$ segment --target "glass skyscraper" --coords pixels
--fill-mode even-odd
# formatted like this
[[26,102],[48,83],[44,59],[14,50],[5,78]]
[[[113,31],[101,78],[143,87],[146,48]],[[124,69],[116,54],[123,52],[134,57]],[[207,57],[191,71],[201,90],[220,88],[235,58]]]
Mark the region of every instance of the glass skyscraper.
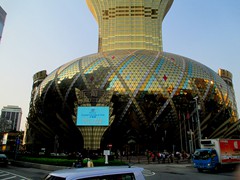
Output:
[[12,130],[16,131],[20,131],[20,127],[22,115],[22,109],[20,107],[16,106],[8,105],[9,106],[4,106],[1,111],[1,122],[2,126],[4,124],[5,126],[1,128],[4,128],[4,132],[12,131]]
[[6,16],[6,12],[3,10],[1,6],[0,7],[0,41],[1,43],[2,34],[5,21]]

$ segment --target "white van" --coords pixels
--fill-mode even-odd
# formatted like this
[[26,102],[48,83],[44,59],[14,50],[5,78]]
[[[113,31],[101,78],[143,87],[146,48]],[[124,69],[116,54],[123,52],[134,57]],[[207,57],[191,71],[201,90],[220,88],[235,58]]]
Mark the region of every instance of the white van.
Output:
[[124,179],[131,180],[145,180],[145,178],[143,174],[143,168],[138,167],[118,166],[104,166],[102,167],[81,168],[77,168],[58,170],[53,172],[48,175],[44,180],[95,180],[126,180]]

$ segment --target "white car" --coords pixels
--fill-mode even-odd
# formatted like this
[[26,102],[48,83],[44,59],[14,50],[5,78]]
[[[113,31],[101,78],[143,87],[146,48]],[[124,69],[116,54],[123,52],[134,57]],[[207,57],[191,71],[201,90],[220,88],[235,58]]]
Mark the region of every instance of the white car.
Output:
[[118,166],[105,166],[101,167],[81,168],[76,168],[59,170],[52,172],[49,174],[47,176],[44,180],[84,180],[134,180],[145,180],[145,178],[143,174],[143,168],[138,167]]

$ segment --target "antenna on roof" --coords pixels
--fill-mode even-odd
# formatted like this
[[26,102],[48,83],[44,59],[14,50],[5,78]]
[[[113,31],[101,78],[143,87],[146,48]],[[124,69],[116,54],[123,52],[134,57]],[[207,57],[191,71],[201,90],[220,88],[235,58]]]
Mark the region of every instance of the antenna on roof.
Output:
[[134,163],[130,163],[129,161],[128,165],[128,169],[129,168],[133,167],[131,166],[134,165]]

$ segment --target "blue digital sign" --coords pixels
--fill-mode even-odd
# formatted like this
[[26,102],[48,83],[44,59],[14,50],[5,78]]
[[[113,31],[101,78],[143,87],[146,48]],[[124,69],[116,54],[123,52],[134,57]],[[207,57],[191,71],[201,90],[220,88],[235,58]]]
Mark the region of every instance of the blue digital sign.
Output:
[[77,114],[77,120],[76,125],[79,126],[108,126],[109,124],[109,107],[105,106],[104,107],[96,106],[89,106],[85,107],[78,107]]

